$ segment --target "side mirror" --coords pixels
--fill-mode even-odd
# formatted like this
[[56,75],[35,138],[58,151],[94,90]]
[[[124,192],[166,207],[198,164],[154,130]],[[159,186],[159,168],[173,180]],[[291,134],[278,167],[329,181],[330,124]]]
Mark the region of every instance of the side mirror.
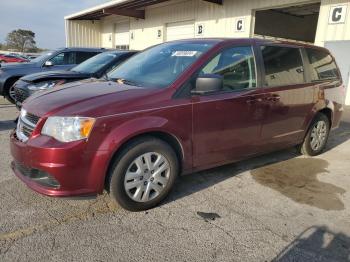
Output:
[[211,74],[203,74],[205,75],[200,75],[196,80],[196,85],[195,89],[191,91],[192,94],[196,94],[198,95],[215,92],[222,90],[223,86],[223,78],[221,75]]
[[54,65],[52,61],[46,61],[44,65],[46,67],[50,67]]

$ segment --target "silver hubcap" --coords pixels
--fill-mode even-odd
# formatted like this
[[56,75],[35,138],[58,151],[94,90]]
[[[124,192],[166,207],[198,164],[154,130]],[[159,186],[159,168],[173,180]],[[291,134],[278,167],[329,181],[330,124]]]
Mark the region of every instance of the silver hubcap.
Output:
[[170,174],[170,167],[169,163],[166,158],[162,155],[158,153],[153,152],[149,152],[142,155],[136,158],[131,164],[128,168],[125,175],[124,183],[124,187],[126,191],[128,196],[133,200],[137,202],[147,202],[157,197],[163,191],[167,184],[169,180]]
[[318,151],[319,150],[324,146],[327,136],[327,124],[323,121],[319,121],[313,128],[311,134],[311,147],[314,151]]
[[11,86],[9,90],[9,95],[12,100],[15,100],[15,91],[14,86]]

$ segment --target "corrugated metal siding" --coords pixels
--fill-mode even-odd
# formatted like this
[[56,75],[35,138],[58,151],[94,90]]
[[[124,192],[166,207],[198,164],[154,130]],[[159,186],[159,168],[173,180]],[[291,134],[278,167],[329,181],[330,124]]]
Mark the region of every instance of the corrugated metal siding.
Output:
[[[131,42],[131,48],[136,49],[142,49],[163,42],[165,33],[165,27],[167,23],[194,20],[196,25],[200,23],[204,26],[204,34],[200,37],[249,37],[253,35],[252,28],[254,19],[253,10],[268,9],[274,7],[279,7],[288,6],[292,4],[290,0],[236,0],[224,1],[224,6],[214,4],[200,0],[189,0],[187,1],[173,1],[160,7],[150,7],[146,8],[146,20],[141,20],[131,19],[131,30],[134,34],[134,38]],[[235,32],[235,19],[243,17],[245,20],[245,32]],[[163,34],[162,38],[157,38],[157,34],[158,30],[162,30]],[[294,0],[293,4],[305,3],[305,0]]]
[[[188,21],[193,20],[196,25],[200,23],[204,26],[204,34],[200,37],[249,37],[253,36],[254,26],[254,11],[315,2],[321,2],[321,7],[316,38],[316,44],[321,45],[326,41],[335,40],[350,40],[350,0],[313,0],[309,1],[305,0],[225,0],[223,6],[218,5],[200,0],[173,0],[157,6],[151,6],[146,8],[146,20],[114,16],[110,16],[103,19],[92,24],[91,21],[67,21],[66,27],[67,35],[67,46],[99,46],[110,48],[115,47],[115,34],[117,22],[122,20],[130,22],[130,30],[133,36],[130,42],[130,48],[135,49],[142,49],[163,42],[165,39],[166,24],[176,22]],[[340,4],[348,4],[347,17],[346,23],[333,25],[328,24],[329,11],[331,5]],[[245,32],[235,32],[235,22],[237,18],[244,18],[245,22]],[[158,38],[158,30],[162,31],[162,36]]]
[[[165,28],[167,23],[179,22],[186,21],[195,20],[195,1],[189,0],[191,1],[176,1],[170,2],[166,5],[161,7],[150,7],[146,8],[146,20],[141,20],[132,19],[130,27],[132,32],[135,38],[131,40],[130,45],[132,49],[142,49],[147,47],[153,45],[161,43],[165,40]],[[160,38],[158,36],[158,30],[161,30],[162,34]]]
[[65,20],[66,38],[66,47],[101,47],[101,30],[100,21],[87,21]]

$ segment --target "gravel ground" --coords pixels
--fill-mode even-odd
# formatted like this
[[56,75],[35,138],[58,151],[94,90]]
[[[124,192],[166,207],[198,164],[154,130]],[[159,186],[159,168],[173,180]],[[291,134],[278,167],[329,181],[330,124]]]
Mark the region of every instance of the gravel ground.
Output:
[[68,200],[45,197],[31,191],[13,175],[10,169],[9,134],[14,126],[13,121],[17,113],[15,108],[0,97],[0,261],[200,261],[350,261],[350,117],[346,116],[339,129],[333,132],[330,138],[327,152],[316,158],[307,158],[299,155],[292,149],[271,154],[230,165],[182,177],[178,180],[175,190],[161,206],[147,212],[133,213],[126,212],[111,202],[106,194],[93,199]]

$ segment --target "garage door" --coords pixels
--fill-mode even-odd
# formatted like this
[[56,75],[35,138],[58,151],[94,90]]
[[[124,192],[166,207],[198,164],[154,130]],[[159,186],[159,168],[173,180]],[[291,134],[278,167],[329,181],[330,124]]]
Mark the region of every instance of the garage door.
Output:
[[166,41],[169,41],[183,39],[194,38],[195,34],[195,32],[194,21],[185,21],[183,22],[169,23],[167,24],[166,33]]
[[115,43],[116,49],[128,50],[129,49],[130,39],[130,23],[128,22],[124,22],[122,23],[118,23],[116,24],[115,39]]

